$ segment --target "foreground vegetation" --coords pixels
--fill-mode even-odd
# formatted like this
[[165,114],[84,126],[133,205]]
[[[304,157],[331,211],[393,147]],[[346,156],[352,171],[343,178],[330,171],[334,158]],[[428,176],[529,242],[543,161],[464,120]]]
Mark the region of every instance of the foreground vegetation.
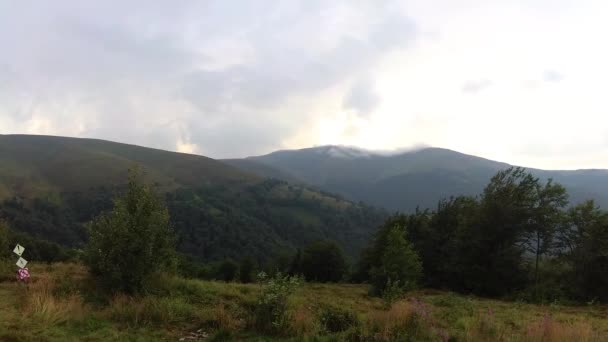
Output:
[[[608,337],[604,308],[597,304],[606,302],[606,242],[608,238],[608,214],[589,202],[567,210],[567,190],[550,180],[544,185],[523,169],[512,168],[498,173],[478,198],[460,197],[440,202],[437,211],[426,211],[392,217],[380,228],[363,253],[355,273],[351,274],[342,249],[333,241],[317,241],[300,250],[281,267],[270,267],[268,275],[252,257],[245,255],[240,264],[227,260],[212,268],[198,267],[175,252],[176,240],[168,209],[152,187],[142,182],[140,169],[131,171],[125,194],[113,200],[113,208],[88,223],[89,240],[84,252],[62,253],[77,263],[37,266],[31,286],[9,284],[2,288],[7,299],[3,305],[2,321],[7,331],[1,338],[8,340],[126,339],[131,340],[177,339],[248,340],[440,341],[600,341]],[[3,222],[0,231],[1,279],[10,279],[9,245],[15,237]],[[510,304],[462,296],[469,294],[513,299]],[[372,285],[318,285],[313,282],[344,282],[356,280]],[[204,274],[219,276],[224,282],[187,280]],[[419,291],[420,287],[449,289],[462,295],[436,291]],[[580,303],[578,307],[561,307],[559,303]],[[545,306],[533,306],[522,301],[541,303]],[[588,308],[579,307],[586,301]],[[243,284],[230,283],[237,279]]]
[[598,305],[564,306],[554,303],[550,305],[538,305],[490,300],[431,290],[410,291],[403,299],[389,305],[378,298],[368,296],[369,287],[362,285],[328,284],[303,284],[288,297],[284,324],[279,332],[269,333],[261,331],[256,323],[261,298],[268,285],[256,284],[243,284],[193,280],[172,276],[159,276],[152,292],[137,296],[120,295],[108,296],[98,289],[83,265],[72,263],[58,263],[48,265],[36,264],[31,267],[33,277],[29,288],[10,280],[0,282],[0,341],[94,341],[117,340],[140,341],[193,339],[213,341],[235,340],[348,341],[391,341],[396,340],[433,341],[605,341],[608,337],[607,307]]

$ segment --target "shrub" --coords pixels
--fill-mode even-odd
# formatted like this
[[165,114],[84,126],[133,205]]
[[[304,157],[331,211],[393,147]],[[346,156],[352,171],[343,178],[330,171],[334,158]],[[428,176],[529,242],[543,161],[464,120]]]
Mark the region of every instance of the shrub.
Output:
[[169,215],[167,209],[156,196],[150,188],[140,182],[139,173],[135,171],[130,173],[127,192],[124,196],[115,200],[114,209],[110,212],[99,216],[89,225],[90,237],[86,252],[86,259],[92,273],[106,288],[114,292],[136,293],[143,290],[146,282],[153,273],[174,267],[176,261],[173,234],[169,224]]
[[320,313],[319,318],[321,324],[325,331],[332,333],[342,332],[347,330],[358,325],[359,324],[359,320],[357,316],[353,311],[346,309],[338,307],[329,306],[323,308]]
[[384,289],[382,293],[382,298],[388,308],[395,302],[400,299],[404,296],[404,290],[399,282],[399,280],[393,281],[390,279],[388,279],[387,284]]
[[294,293],[301,283],[300,277],[291,277],[287,275],[283,275],[279,273],[272,278],[267,279],[265,273],[261,272],[258,276],[259,280],[265,284],[255,309],[255,328],[261,332],[272,334],[277,334],[284,331],[288,322],[287,307],[288,298]]

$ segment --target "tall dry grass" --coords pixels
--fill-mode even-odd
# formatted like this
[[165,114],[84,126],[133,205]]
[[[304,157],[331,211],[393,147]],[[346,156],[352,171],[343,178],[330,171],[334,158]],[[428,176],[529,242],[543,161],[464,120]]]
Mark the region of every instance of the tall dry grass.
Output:
[[395,303],[386,311],[372,313],[363,328],[362,337],[376,341],[396,341],[403,340],[426,341],[448,341],[447,332],[432,318],[430,306],[415,299],[409,301],[403,300]]
[[549,314],[545,314],[545,316],[542,320],[529,324],[526,328],[526,334],[523,339],[525,342],[568,342],[572,341],[583,342],[600,341],[600,340],[590,323],[581,321],[573,322],[559,322],[552,318]]
[[313,336],[319,332],[319,326],[317,318],[311,308],[302,304],[301,306],[297,307],[290,316],[290,329],[293,334],[297,336]]
[[224,303],[221,303],[214,307],[213,314],[213,318],[218,328],[223,331],[230,332],[235,332],[240,330],[244,328],[246,324],[245,320],[238,317],[233,310],[228,309]]
[[487,312],[482,312],[476,317],[466,331],[465,338],[466,341],[510,341],[533,342],[587,342],[604,341],[588,321],[561,322],[556,320],[547,313],[539,320],[534,320],[523,326],[523,330],[515,330],[506,326],[501,325],[495,317],[491,310]]
[[24,317],[34,320],[39,324],[50,325],[55,325],[69,321],[76,321],[85,316],[89,309],[85,304],[81,296],[77,293],[73,293],[62,296],[55,294],[56,287],[56,283],[52,277],[47,274],[42,275],[33,279],[29,286],[22,291],[20,302],[21,303]]

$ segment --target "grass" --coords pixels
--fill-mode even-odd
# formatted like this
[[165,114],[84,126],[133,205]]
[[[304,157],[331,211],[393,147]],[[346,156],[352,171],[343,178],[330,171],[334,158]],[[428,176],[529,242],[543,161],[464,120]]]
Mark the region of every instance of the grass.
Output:
[[368,296],[368,287],[361,285],[329,284],[305,284],[289,299],[288,324],[278,336],[265,336],[255,332],[253,315],[262,287],[257,284],[241,284],[191,280],[169,276],[160,277],[149,295],[138,297],[119,295],[108,297],[98,291],[81,264],[31,265],[32,281],[28,288],[6,277],[0,284],[0,341],[134,341],[177,340],[188,337],[212,341],[235,340],[268,341],[510,341],[608,341],[608,307],[603,305],[583,306],[538,305],[485,299],[432,290],[416,291],[387,308],[382,300]]

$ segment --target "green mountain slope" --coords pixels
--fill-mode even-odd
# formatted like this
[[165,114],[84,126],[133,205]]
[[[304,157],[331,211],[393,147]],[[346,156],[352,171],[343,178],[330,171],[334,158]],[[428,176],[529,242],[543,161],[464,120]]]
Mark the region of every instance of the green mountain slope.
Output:
[[127,169],[137,164],[143,168],[147,179],[166,199],[174,226],[178,234],[180,250],[202,259],[213,260],[229,257],[238,258],[248,255],[263,261],[280,252],[290,251],[318,239],[333,239],[340,243],[351,256],[356,255],[385,216],[384,212],[299,185],[295,185],[282,181],[265,179],[209,158],[99,140],[42,136],[0,135],[0,217],[7,219],[14,229],[70,246],[81,246],[87,238],[83,224],[104,210],[111,208],[113,196],[120,192],[126,181]]
[[288,173],[261,162],[258,162],[252,159],[223,159],[220,161],[224,163],[239,169],[262,177],[275,179],[279,179],[287,181],[291,183],[302,183],[302,180],[299,179]]
[[43,136],[13,135],[0,135],[0,182],[2,189],[0,196],[14,194],[27,197],[36,196],[55,191],[78,191],[102,185],[107,186],[124,183],[128,168],[138,164],[146,169],[149,179],[165,189],[174,189],[181,186],[192,186],[207,183],[227,183],[256,181],[257,177],[202,156],[177,153],[100,140]]
[[[413,211],[417,206],[434,208],[440,198],[458,195],[478,195],[491,177],[499,170],[510,167],[506,164],[439,148],[428,148],[388,155],[369,152],[353,148],[334,146],[324,146],[315,148],[287,151],[280,151],[262,156],[245,159],[260,164],[264,164],[278,172],[286,173],[295,178],[324,190],[340,194],[352,200],[362,201],[392,210]],[[552,171],[529,169],[540,178],[551,178],[567,187],[571,195],[572,202],[579,202],[586,199],[595,199],[601,206],[608,207],[608,170]],[[262,175],[266,175],[261,168],[256,169],[239,166],[243,169]]]

